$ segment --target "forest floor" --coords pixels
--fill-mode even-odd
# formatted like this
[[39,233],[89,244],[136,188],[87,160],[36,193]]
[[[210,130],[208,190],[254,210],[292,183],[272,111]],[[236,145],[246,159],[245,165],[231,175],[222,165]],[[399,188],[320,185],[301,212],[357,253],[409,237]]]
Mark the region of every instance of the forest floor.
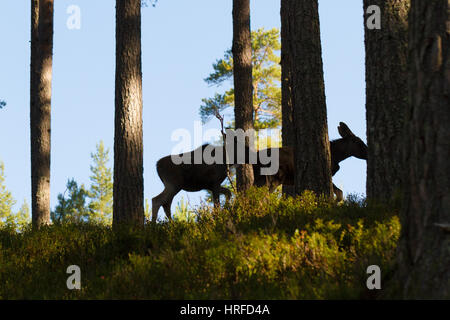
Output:
[[[349,197],[343,204],[332,204],[308,192],[295,199],[268,193],[266,189],[255,189],[217,210],[205,205],[195,209],[194,214],[178,214],[172,222],[149,223],[141,230],[112,231],[110,226],[88,223],[51,225],[38,231],[27,229],[19,232],[13,228],[3,227],[0,231],[0,299],[371,299],[376,297],[366,284],[369,276],[367,269],[370,265],[380,266],[383,285],[392,275],[395,265],[395,253],[400,231],[398,209],[366,203],[364,199]],[[73,264],[80,269],[81,290],[69,290],[67,285],[72,274],[66,271]]]

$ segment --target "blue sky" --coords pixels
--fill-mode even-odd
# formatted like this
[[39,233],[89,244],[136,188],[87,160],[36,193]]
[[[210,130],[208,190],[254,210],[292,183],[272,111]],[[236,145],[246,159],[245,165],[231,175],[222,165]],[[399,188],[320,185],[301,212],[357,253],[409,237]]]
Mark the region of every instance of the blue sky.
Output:
[[[232,0],[199,0],[187,1],[159,0],[156,7],[142,8],[143,101],[144,105],[144,167],[145,197],[150,199],[161,192],[163,186],[156,173],[155,164],[158,159],[170,153],[176,143],[170,139],[174,130],[183,128],[193,132],[194,122],[200,120],[198,111],[202,98],[211,96],[221,88],[209,87],[203,80],[212,70],[212,63],[223,56],[224,51],[230,48],[232,39]],[[90,153],[94,152],[96,144],[102,139],[111,150],[110,155],[113,159],[115,35],[115,0],[57,0],[55,4],[52,116],[51,207],[56,205],[57,194],[64,192],[67,179],[72,177],[88,186],[91,162]],[[0,99],[6,100],[8,104],[0,113],[0,160],[5,163],[6,184],[17,202],[17,210],[25,198],[30,204],[30,147],[29,116],[30,0],[0,0]],[[362,0],[337,1],[333,0],[319,0],[324,68],[330,139],[338,138],[337,126],[340,121],[346,122],[354,133],[366,141],[363,23]],[[332,180],[346,193],[365,194],[366,162],[352,158],[341,163],[341,169]],[[252,0],[251,29],[280,27],[279,0]],[[76,4],[81,10],[81,28],[69,30],[66,25],[69,15],[66,8]],[[175,198],[172,209],[181,197],[197,205],[205,192],[193,193],[182,192]],[[219,128],[219,122],[212,120],[204,128]]]

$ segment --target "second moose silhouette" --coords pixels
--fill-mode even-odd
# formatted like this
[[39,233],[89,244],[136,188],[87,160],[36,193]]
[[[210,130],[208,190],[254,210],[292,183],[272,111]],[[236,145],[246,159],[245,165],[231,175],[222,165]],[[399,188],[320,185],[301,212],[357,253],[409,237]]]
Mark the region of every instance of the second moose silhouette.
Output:
[[[344,160],[352,156],[361,159],[367,160],[367,145],[358,137],[353,133],[345,123],[339,122],[338,131],[342,138],[330,141],[331,163],[332,177],[340,168],[339,163]],[[295,174],[294,169],[294,150],[290,147],[279,148],[279,169],[277,173],[273,175],[261,175],[260,170],[263,166],[258,160],[258,163],[253,165],[254,169],[254,184],[259,187],[264,186],[268,186],[270,191],[274,191],[276,187],[282,184],[285,185],[294,185],[294,178]],[[333,190],[336,196],[336,200],[339,201],[343,200],[343,192],[333,184]],[[270,153],[272,148],[271,148],[265,152]]]

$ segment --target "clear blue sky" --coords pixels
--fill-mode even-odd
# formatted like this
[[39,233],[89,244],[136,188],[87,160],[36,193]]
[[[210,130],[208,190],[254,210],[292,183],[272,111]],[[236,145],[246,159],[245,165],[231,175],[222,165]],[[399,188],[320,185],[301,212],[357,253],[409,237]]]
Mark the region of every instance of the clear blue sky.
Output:
[[[142,8],[143,93],[144,111],[144,165],[145,197],[150,199],[162,191],[162,185],[156,173],[155,164],[158,159],[170,153],[176,142],[171,141],[171,133],[180,127],[193,131],[195,121],[200,120],[198,111],[202,98],[212,96],[219,88],[209,87],[203,80],[212,70],[212,63],[223,56],[224,51],[232,46],[232,0],[199,0],[187,1],[159,0],[156,7]],[[114,123],[115,6],[114,0],[57,0],[55,4],[53,89],[52,104],[51,207],[56,205],[57,194],[64,192],[67,179],[73,177],[80,183],[90,186],[90,153],[95,151],[95,145],[102,139],[110,150],[112,159]],[[30,0],[1,0],[0,5],[0,97],[9,103],[0,113],[0,160],[5,163],[6,185],[18,202],[16,210],[25,198],[30,205],[30,145],[29,116]],[[354,132],[366,142],[363,24],[362,0],[337,1],[333,0],[319,0],[329,132],[330,139],[338,138],[337,126],[340,120],[346,122]],[[332,180],[347,193],[365,194],[366,162],[352,158],[341,163],[341,169]],[[280,27],[279,0],[252,0],[251,29]],[[81,10],[81,30],[70,30],[65,26],[69,15],[66,11],[70,5],[78,5]],[[181,196],[197,205],[204,193],[182,193],[175,198],[172,210]],[[206,128],[219,127],[217,121],[211,121]]]

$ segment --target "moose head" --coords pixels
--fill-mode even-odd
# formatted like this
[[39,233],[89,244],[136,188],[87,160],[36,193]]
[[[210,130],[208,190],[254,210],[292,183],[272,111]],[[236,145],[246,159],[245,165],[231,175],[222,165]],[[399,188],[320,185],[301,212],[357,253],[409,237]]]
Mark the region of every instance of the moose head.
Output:
[[342,138],[330,142],[330,147],[332,162],[332,174],[334,175],[339,168],[338,163],[347,158],[353,156],[357,158],[367,160],[368,156],[368,148],[366,144],[350,130],[348,126],[344,122],[340,122],[338,127],[338,131]]

